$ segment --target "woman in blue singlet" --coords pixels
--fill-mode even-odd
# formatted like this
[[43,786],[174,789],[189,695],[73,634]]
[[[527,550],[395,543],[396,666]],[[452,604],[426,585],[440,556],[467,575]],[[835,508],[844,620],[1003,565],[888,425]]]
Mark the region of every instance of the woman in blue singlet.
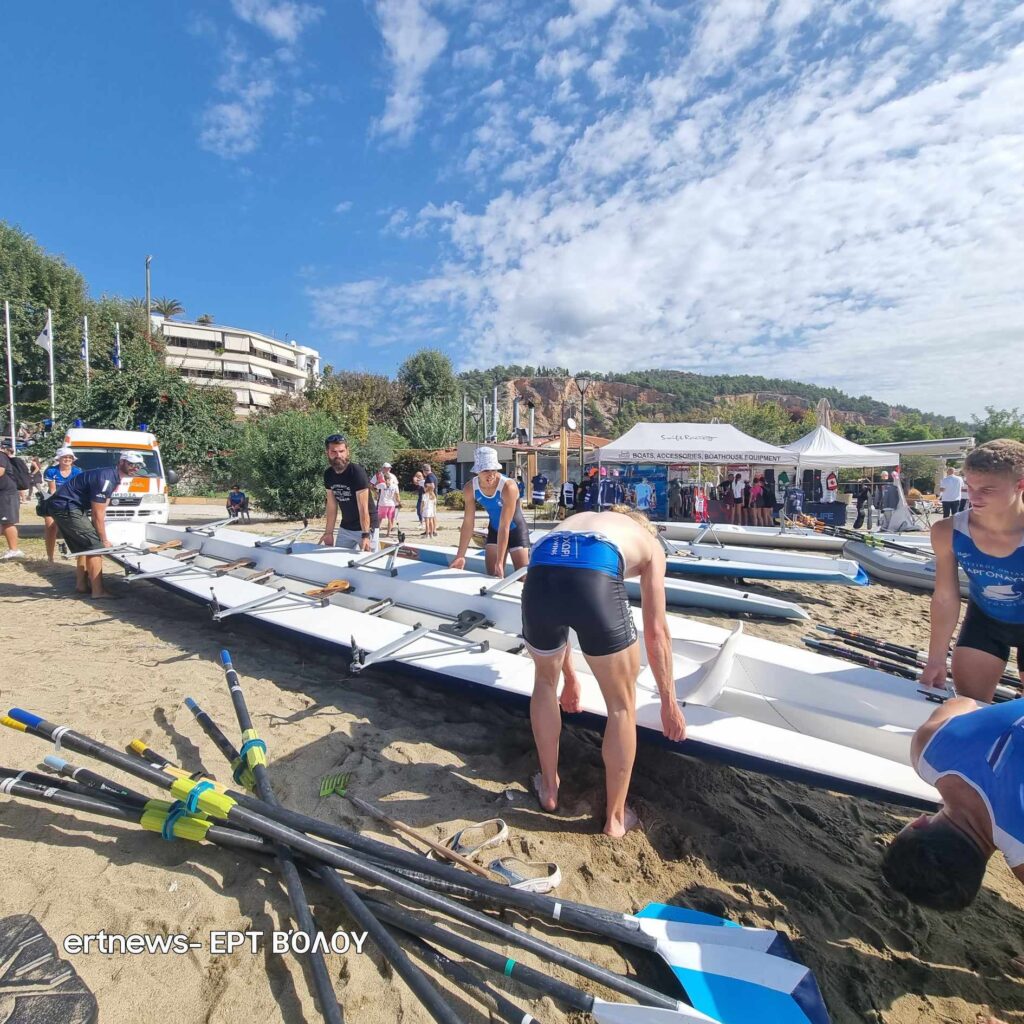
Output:
[[964,474],[971,507],[931,526],[931,537],[936,563],[936,583],[931,605],[931,633],[928,660],[920,678],[925,685],[945,687],[949,645],[960,615],[960,586],[958,569],[962,569],[969,582],[969,600],[952,659],[953,681],[959,694],[990,703],[1012,650],[1016,650],[1019,673],[1024,659],[1024,443],[1002,438],[974,448],[965,459]]
[[519,491],[516,482],[503,474],[496,449],[488,447],[478,447],[472,471],[474,476],[464,487],[464,516],[457,553],[451,564],[451,568],[460,569],[465,567],[465,558],[473,532],[476,505],[480,506],[488,514],[488,526],[485,556],[487,574],[503,578],[506,554],[510,554],[515,569],[524,568],[529,562],[529,531],[521,506]]
[[[70,447],[64,446],[57,450],[55,457],[56,463],[46,470],[43,475],[43,480],[46,487],[46,496],[54,494],[61,485],[83,472],[75,465],[76,455]],[[55,552],[58,529],[55,521],[51,515],[44,515],[44,535],[48,561],[53,564],[55,558]]]

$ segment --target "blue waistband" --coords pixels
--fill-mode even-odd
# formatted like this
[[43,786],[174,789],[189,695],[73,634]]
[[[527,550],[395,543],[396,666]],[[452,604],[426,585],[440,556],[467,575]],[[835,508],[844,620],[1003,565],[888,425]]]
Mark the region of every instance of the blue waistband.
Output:
[[531,566],[544,565],[595,570],[622,579],[624,572],[624,562],[620,551],[614,543],[602,535],[593,533],[578,533],[566,530],[558,530],[550,533],[540,542],[533,546],[530,562]]

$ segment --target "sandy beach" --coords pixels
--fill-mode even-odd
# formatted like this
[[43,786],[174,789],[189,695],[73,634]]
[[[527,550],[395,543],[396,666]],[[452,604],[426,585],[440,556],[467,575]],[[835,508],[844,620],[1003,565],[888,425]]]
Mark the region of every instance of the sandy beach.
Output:
[[[109,575],[118,600],[96,603],[75,595],[72,563],[46,564],[36,519],[23,505],[26,562],[0,566],[4,661],[0,699],[76,727],[117,748],[137,737],[186,766],[228,780],[229,773],[182,703],[192,695],[234,736],[238,733],[217,656],[222,646],[232,650],[259,731],[266,740],[277,794],[289,805],[399,843],[340,796],[318,797],[319,780],[330,771],[352,772],[351,790],[437,839],[470,822],[501,815],[509,824],[510,839],[494,853],[557,861],[564,877],[558,895],[630,912],[650,901],[682,903],[788,933],[802,959],[814,970],[835,1024],[974,1024],[979,1014],[1024,1023],[1024,979],[1008,972],[1008,960],[1024,950],[1024,891],[996,855],[978,901],[964,914],[943,917],[911,907],[885,891],[877,870],[882,844],[911,817],[908,812],[640,747],[632,793],[646,829],[615,842],[600,835],[601,737],[572,727],[564,732],[561,812],[541,815],[528,789],[536,761],[528,718],[490,703],[461,704],[383,672],[346,679],[326,656],[272,643],[250,628],[214,625],[205,611],[143,583],[131,589]],[[246,1019],[293,1024],[319,1019],[298,962],[265,951],[212,955],[208,941],[211,929],[284,930],[291,926],[287,901],[275,875],[213,846],[166,842],[133,826],[0,797],[0,904],[3,914],[33,913],[56,941],[82,933],[185,933],[205,946],[184,955],[75,955],[68,958],[97,996],[103,1023],[235,1024]],[[765,584],[760,590],[804,602],[813,623],[749,622],[748,632],[797,646],[817,621],[924,647],[928,630],[928,596],[877,583],[867,588]],[[429,1017],[371,947],[366,954],[327,958],[347,1020],[358,1024],[423,1023]],[[657,982],[661,969],[645,954],[570,938],[564,944],[600,963]],[[5,730],[0,740],[2,765],[32,769],[48,751],[41,741]],[[546,1024],[583,1019],[513,983],[503,986],[513,999]],[[321,928],[352,927],[339,911],[311,889]],[[487,1021],[483,1005],[448,988],[467,1022]],[[445,514],[439,543],[455,543],[457,516]],[[577,979],[523,954],[522,960],[575,983]],[[283,532],[283,524],[253,524],[252,530]]]

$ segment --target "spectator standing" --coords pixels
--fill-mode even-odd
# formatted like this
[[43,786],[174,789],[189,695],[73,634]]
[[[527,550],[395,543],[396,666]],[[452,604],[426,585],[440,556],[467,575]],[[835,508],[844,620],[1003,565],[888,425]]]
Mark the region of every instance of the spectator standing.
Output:
[[756,474],[750,487],[749,504],[751,520],[752,525],[757,526],[762,525],[763,477]]
[[947,466],[946,474],[940,482],[939,495],[943,511],[943,518],[948,518],[960,510],[960,505],[963,489],[963,481],[956,473],[952,466]]
[[5,449],[0,452],[0,531],[2,531],[9,550],[0,558],[3,562],[25,558],[24,553],[20,550],[17,526],[20,520],[20,499],[19,490],[15,476],[15,466]]
[[377,478],[378,514],[383,527],[385,537],[390,537],[393,525],[397,528],[397,514],[400,507],[400,497],[399,484],[397,478],[391,471],[391,463],[385,462]]
[[[52,495],[66,482],[81,474],[81,470],[74,464],[77,460],[75,453],[70,447],[61,447],[55,454],[55,464],[48,468],[43,475],[44,484],[47,496]],[[56,522],[51,514],[46,513],[47,505],[43,505],[44,517],[44,536],[48,562],[53,563],[55,559],[55,552],[58,530]]]
[[437,534],[436,521],[436,513],[437,497],[435,484],[425,482],[422,507],[423,516],[424,536],[428,538],[436,538]]
[[860,530],[863,526],[871,498],[871,489],[867,479],[861,479],[858,483],[854,498],[857,515],[852,528]]
[[682,518],[682,489],[678,479],[674,479],[669,483],[668,494],[668,508],[669,520]]
[[417,494],[417,499],[416,510],[417,518],[421,525],[423,524],[422,505],[424,490],[424,475],[421,470],[417,470],[412,479],[412,486]]

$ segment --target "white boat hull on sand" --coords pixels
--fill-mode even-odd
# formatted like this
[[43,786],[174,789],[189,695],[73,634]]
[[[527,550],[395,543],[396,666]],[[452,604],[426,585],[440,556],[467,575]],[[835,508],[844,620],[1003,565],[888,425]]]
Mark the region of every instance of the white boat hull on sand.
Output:
[[[725,544],[746,547],[761,547],[803,550],[822,552],[840,552],[846,542],[844,538],[822,533],[803,527],[789,527],[784,530],[779,527],[758,527],[727,524],[714,524],[713,533]],[[674,541],[693,541],[704,528],[700,523],[669,521],[657,523],[666,539]],[[930,535],[926,533],[910,533],[902,534],[878,533],[869,535],[880,539],[915,547],[930,547]]]
[[[637,687],[637,715],[641,738],[687,753],[810,784],[914,806],[933,806],[938,796],[909,766],[909,738],[935,706],[904,680],[808,652],[669,615],[676,667],[676,695],[687,704],[688,739],[672,745],[661,734],[660,703],[650,669],[643,669]],[[518,639],[521,617],[517,582],[498,595],[481,595],[481,576],[396,558],[393,572],[351,564],[352,554],[297,544],[290,550],[257,544],[258,536],[222,528],[209,537],[172,527],[152,526],[147,535],[151,542],[182,540],[184,547],[203,552],[187,567],[162,554],[117,556],[131,570],[173,569],[174,573],[154,582],[206,604],[213,595],[223,609],[257,599],[274,598],[246,614],[265,627],[348,654],[353,643],[371,652],[407,636],[415,622],[447,622],[469,609],[485,615],[494,627],[477,629],[469,639],[487,638],[487,651],[468,651],[465,644],[434,633],[419,639],[386,663],[429,678],[432,684],[478,690],[523,704],[532,692],[532,666]],[[600,727],[605,707],[596,683],[577,651],[583,694],[584,723]],[[210,567],[244,558],[276,575],[265,583],[252,583],[231,575],[212,577]],[[355,593],[335,596],[325,607],[303,595],[311,584],[324,585],[335,580],[348,580]],[[373,605],[380,614],[365,613]]]
[[[916,589],[935,591],[935,568],[934,557],[930,551],[923,551],[921,556],[886,548],[876,548],[857,541],[851,541],[843,548],[847,557],[854,559],[874,578]],[[966,576],[960,571],[960,590],[963,597],[969,597],[969,586]]]

